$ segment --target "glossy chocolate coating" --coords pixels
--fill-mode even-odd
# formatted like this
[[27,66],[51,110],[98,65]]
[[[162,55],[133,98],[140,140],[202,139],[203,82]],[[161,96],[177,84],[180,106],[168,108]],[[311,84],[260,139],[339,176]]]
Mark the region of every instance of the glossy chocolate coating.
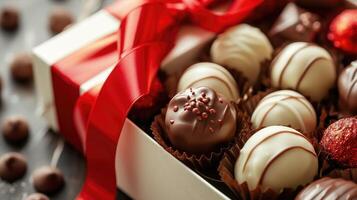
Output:
[[298,7],[293,3],[289,3],[282,12],[270,31],[269,35],[271,38],[275,46],[279,46],[287,42],[297,41],[308,42],[313,42],[317,34],[321,29],[321,24],[318,16],[312,13]]
[[58,191],[63,187],[64,183],[64,178],[62,172],[58,169],[54,167],[48,166],[44,166],[34,171],[33,176],[33,184],[36,190],[42,193],[49,194],[50,194],[54,193]]
[[335,179],[327,177],[314,181],[306,187],[299,193],[295,199],[296,200],[353,200],[357,199],[357,184],[353,183],[353,182],[342,179]]
[[277,193],[281,192],[283,188],[290,188],[295,189],[297,186],[306,184],[313,180],[318,171],[318,162],[316,153],[311,143],[299,132],[291,128],[283,126],[270,126],[260,130],[251,136],[242,149],[241,149],[239,157],[235,165],[235,179],[241,184],[247,182],[249,189],[254,191],[259,185],[262,190],[272,189]]
[[72,14],[67,10],[63,8],[59,7],[53,10],[50,16],[49,23],[49,28],[53,34],[57,34],[61,32],[68,26],[73,23],[74,20]]
[[19,25],[20,15],[19,17],[19,12],[16,7],[6,6],[8,7],[4,7],[0,12],[0,25],[3,30],[8,31],[13,31],[17,29]]
[[24,118],[17,116],[13,116],[15,117],[10,117],[6,119],[4,123],[2,125],[2,133],[6,141],[13,144],[20,144],[24,142],[28,137],[29,133],[29,128],[28,124]]
[[32,58],[31,54],[27,53],[18,53],[14,58],[10,66],[11,73],[12,77],[16,82],[21,83],[27,83],[33,80],[33,69]]
[[27,162],[24,156],[18,153],[12,152],[11,153],[7,153],[1,156],[0,159],[0,178],[8,182],[12,182],[22,177],[23,177],[27,170]]
[[338,81],[338,86],[340,102],[342,109],[345,109],[351,113],[357,113],[357,61],[355,61],[351,63],[351,65],[344,69],[342,73],[340,75]]
[[203,153],[212,151],[219,145],[233,139],[236,129],[236,111],[234,106],[223,97],[210,88],[204,87],[187,89],[177,94],[170,102],[167,109],[165,120],[168,138],[173,146],[181,150],[192,153]]
[[34,193],[32,194],[28,196],[27,196],[25,200],[49,200],[49,196],[48,198],[46,195],[39,193]]

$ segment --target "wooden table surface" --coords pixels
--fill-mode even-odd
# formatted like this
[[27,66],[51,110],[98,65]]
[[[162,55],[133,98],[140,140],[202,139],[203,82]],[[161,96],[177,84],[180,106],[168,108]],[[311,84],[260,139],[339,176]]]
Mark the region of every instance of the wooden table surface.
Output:
[[[56,148],[61,153],[56,166],[61,169],[65,175],[66,185],[64,189],[50,198],[54,200],[67,200],[74,199],[77,193],[79,192],[83,182],[85,173],[85,167],[84,158],[70,146],[64,142],[63,152],[60,145],[63,141],[59,134],[49,131],[44,120],[37,114],[36,108],[37,102],[35,94],[35,90],[32,85],[26,87],[15,84],[11,79],[9,73],[9,65],[15,53],[27,51],[47,40],[51,35],[48,31],[48,16],[51,10],[56,6],[63,6],[68,8],[74,15],[79,15],[78,11],[82,1],[78,0],[0,0],[0,8],[5,5],[12,4],[18,7],[21,12],[21,25],[18,31],[13,33],[7,33],[0,30],[0,75],[3,79],[2,106],[0,109],[0,123],[8,116],[17,115],[22,115],[27,119],[31,127],[31,134],[27,143],[21,147],[14,147],[7,144],[1,136],[0,139],[0,154],[12,151],[20,152],[25,155],[28,161],[28,171],[25,177],[14,183],[10,184],[0,180],[0,200],[21,200],[34,191],[31,182],[31,174],[37,167],[50,164],[53,158],[53,154]],[[119,193],[119,200],[128,199],[124,194]],[[103,3],[106,4],[112,2],[108,0]]]

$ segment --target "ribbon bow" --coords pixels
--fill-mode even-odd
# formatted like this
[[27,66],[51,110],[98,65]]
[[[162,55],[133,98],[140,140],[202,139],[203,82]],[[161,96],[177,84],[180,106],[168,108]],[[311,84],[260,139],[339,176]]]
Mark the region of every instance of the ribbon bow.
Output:
[[255,8],[263,1],[261,0],[234,0],[229,9],[224,13],[216,13],[208,9],[208,6],[218,2],[218,0],[152,0],[145,3],[129,12],[122,22],[119,30],[118,45],[119,60],[116,66],[105,82],[91,111],[86,130],[86,142],[87,174],[85,182],[81,192],[77,199],[80,200],[114,200],[116,195],[115,156],[116,148],[125,119],[131,107],[137,99],[150,92],[151,84],[162,61],[174,45],[175,37],[180,27],[185,20],[188,20],[199,26],[211,31],[220,32],[226,28],[242,21]]

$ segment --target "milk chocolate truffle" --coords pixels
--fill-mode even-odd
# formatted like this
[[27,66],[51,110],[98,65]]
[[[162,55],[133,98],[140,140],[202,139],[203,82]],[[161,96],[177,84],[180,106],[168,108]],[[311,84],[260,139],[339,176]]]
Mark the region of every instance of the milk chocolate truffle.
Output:
[[268,39],[260,29],[251,26],[246,24],[242,24],[231,28],[219,35],[213,43],[211,47],[211,55],[213,62],[232,69],[242,73],[251,83],[255,83],[261,70],[262,64],[266,61],[271,59],[273,51],[273,48]]
[[53,34],[57,34],[63,31],[68,25],[72,24],[74,20],[72,15],[69,11],[64,8],[60,7],[56,7],[52,12],[50,16],[49,23],[49,27],[51,31]]
[[321,29],[321,24],[318,16],[312,13],[302,9],[298,7],[293,3],[289,3],[284,9],[270,31],[269,35],[273,41],[274,45],[279,46],[284,43],[288,41],[292,42],[297,41],[309,42],[313,42],[318,33]]
[[283,188],[288,188],[295,189],[297,186],[306,184],[313,180],[318,171],[318,159],[312,144],[304,137],[305,136],[292,128],[281,126],[269,126],[269,127],[262,129],[249,138],[240,152],[240,155],[235,165],[235,177],[239,184],[247,182],[250,191],[255,190],[259,185],[263,191],[271,189],[277,193],[281,192]]
[[341,119],[336,122],[332,124],[324,131],[323,136],[320,142],[323,150],[329,157],[331,159],[335,161],[343,167],[347,167],[356,168],[357,166],[357,118],[355,115],[355,117],[345,118]]
[[331,178],[327,177],[325,177],[311,183],[299,193],[295,199],[296,200],[352,200],[357,199],[357,184],[353,183],[352,181],[348,181],[340,178],[336,179]]
[[27,83],[32,81],[33,79],[33,69],[32,58],[31,54],[27,53],[18,53],[14,58],[10,66],[11,73],[12,77],[16,82],[21,83]]
[[339,75],[338,84],[339,97],[340,101],[340,105],[347,110],[352,113],[357,113],[357,60],[353,62],[352,61],[351,65],[344,69],[342,73]]
[[205,62],[201,62],[203,63],[198,63],[191,66],[184,72],[179,81],[177,90],[180,91],[193,87],[208,87],[214,90],[222,95],[228,100],[234,101],[239,98],[238,87],[236,82],[232,75],[224,68],[221,66],[213,63]]
[[271,65],[271,75],[272,85],[277,88],[286,89],[292,89],[297,91],[305,96],[309,97],[314,101],[319,101],[326,97],[329,91],[334,85],[336,78],[336,68],[333,60],[330,54],[324,49],[314,44],[302,42],[296,42],[288,45],[275,57]]
[[6,141],[13,144],[20,144],[24,142],[28,137],[29,133],[29,127],[27,121],[23,118],[19,116],[14,116],[6,119],[5,118],[5,122],[2,125],[2,133]]
[[169,103],[166,114],[165,121],[168,138],[172,145],[178,149],[191,153],[204,153],[214,151],[220,144],[228,142],[232,140],[235,134],[236,128],[236,111],[234,106],[221,95],[217,93],[213,90],[207,87],[200,87],[198,88],[192,88],[179,92]]
[[33,184],[36,190],[41,193],[50,194],[54,193],[58,191],[63,187],[64,183],[64,178],[62,172],[58,169],[54,167],[50,166],[44,166],[34,171],[33,176]]
[[24,156],[18,153],[12,152],[11,153],[7,153],[1,156],[0,159],[0,178],[8,182],[12,182],[24,176],[27,170],[27,162]]
[[46,195],[39,193],[34,193],[32,194],[28,196],[27,196],[25,200],[49,200],[49,196],[48,198]]
[[3,8],[2,8],[0,12],[0,25],[3,30],[8,31],[13,31],[17,29],[19,25],[19,12],[16,7],[8,6]]
[[315,130],[316,126],[316,114],[314,109],[304,96],[294,91],[290,90],[280,90],[272,93],[263,98],[253,112],[251,120],[254,128],[259,128],[274,125],[279,125],[290,126],[295,129],[302,131],[304,133],[310,133]]

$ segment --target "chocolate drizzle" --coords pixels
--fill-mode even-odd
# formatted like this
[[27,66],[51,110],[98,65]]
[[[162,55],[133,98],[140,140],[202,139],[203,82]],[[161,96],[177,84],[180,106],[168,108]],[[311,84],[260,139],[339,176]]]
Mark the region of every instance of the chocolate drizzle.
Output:
[[324,57],[316,57],[311,60],[313,61],[308,62],[310,63],[303,68],[305,68],[303,72],[299,78],[299,79],[295,87],[296,90],[299,90],[300,85],[303,79],[309,70],[314,66],[316,65],[314,65],[317,61],[324,60],[328,60]]
[[338,83],[338,87],[340,96],[340,101],[342,108],[347,110],[352,113],[357,113],[357,87],[356,89],[357,81],[357,61],[353,61],[350,66],[343,70],[339,77]]
[[236,112],[234,106],[224,98],[220,96],[212,89],[205,87],[200,87],[198,88],[191,88],[177,94],[170,102],[166,114],[165,121],[168,137],[171,143],[179,149],[193,153],[212,151],[218,144],[230,141],[234,137],[236,126]]

